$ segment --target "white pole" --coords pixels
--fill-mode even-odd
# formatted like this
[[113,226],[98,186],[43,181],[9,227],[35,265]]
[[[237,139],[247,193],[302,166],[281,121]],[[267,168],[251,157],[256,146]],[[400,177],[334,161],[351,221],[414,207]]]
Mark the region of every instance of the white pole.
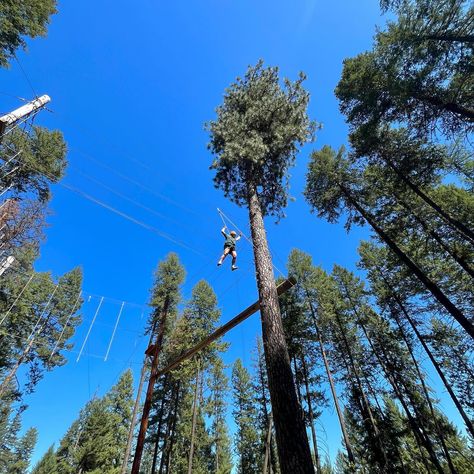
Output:
[[0,276],[14,263],[15,259],[13,256],[9,256],[1,263],[0,268]]
[[3,133],[7,127],[24,118],[41,108],[51,101],[51,99],[48,95],[44,95],[34,100],[11,112],[7,114],[0,117],[0,133]]

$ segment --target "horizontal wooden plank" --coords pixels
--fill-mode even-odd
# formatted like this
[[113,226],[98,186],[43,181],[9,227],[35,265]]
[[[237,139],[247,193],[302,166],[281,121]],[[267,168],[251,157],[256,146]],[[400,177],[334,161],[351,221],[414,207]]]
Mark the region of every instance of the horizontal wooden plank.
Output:
[[[224,335],[229,331],[255,313],[260,309],[260,302],[257,301],[244,310],[224,325],[220,327],[206,338],[190,349],[177,358],[162,370],[158,372],[159,376],[163,375],[179,366],[184,361],[188,359],[205,347]],[[296,280],[292,277],[281,283],[277,288],[278,296],[283,294],[296,284]]]

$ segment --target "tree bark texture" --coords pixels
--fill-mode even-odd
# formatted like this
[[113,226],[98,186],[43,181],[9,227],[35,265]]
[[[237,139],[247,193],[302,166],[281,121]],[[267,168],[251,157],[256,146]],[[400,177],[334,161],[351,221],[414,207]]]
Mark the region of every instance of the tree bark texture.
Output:
[[282,474],[314,474],[309,443],[300,407],[298,403],[282,322],[277,292],[264,224],[261,206],[255,185],[249,184],[248,189],[248,202],[250,223],[254,252],[258,290],[259,294],[263,341],[270,393],[280,465]]

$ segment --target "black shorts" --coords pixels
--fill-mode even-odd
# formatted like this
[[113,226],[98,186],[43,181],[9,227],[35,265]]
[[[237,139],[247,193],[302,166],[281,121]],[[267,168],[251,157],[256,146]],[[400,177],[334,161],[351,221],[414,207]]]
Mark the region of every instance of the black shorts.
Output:
[[233,253],[231,252],[235,251],[235,247],[230,246],[228,245],[224,245],[224,250],[228,248],[229,249],[229,253]]

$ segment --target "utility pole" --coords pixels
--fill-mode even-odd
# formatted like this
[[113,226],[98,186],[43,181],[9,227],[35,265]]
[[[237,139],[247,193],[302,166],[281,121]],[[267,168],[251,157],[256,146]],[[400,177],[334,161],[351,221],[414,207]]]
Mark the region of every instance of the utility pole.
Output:
[[161,351],[165,332],[167,315],[170,302],[168,296],[159,315],[158,328],[154,344],[150,345],[144,354],[151,357],[151,363],[150,374],[142,414],[140,425],[131,472],[131,474],[139,474],[141,462],[145,441],[146,432],[148,427],[149,416],[151,408],[155,384],[158,378],[158,372],[159,358]]
[[13,256],[8,256],[7,258],[3,260],[0,264],[0,276],[14,263],[15,259]]
[[51,98],[47,95],[44,95],[35,99],[7,114],[0,117],[0,139],[5,132],[8,127],[21,120],[21,119],[25,119],[32,114],[36,112],[50,102]]
[[[126,474],[128,468],[128,464],[130,456],[136,420],[141,399],[142,391],[149,364],[148,360],[148,356],[146,353],[143,363],[140,376],[139,385],[137,390],[137,394],[133,410],[132,415],[126,449],[121,469],[121,474]],[[155,328],[154,326],[151,331],[148,347],[151,346],[154,334]]]

